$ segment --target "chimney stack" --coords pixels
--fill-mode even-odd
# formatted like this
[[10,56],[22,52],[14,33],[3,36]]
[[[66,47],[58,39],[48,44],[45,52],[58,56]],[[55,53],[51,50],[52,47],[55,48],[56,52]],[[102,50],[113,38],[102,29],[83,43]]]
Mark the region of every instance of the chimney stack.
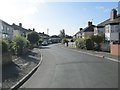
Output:
[[19,23],[19,26],[22,27],[22,23]]
[[117,10],[116,9],[112,9],[111,11],[110,18],[112,22],[117,16]]
[[91,26],[92,24],[93,23],[89,21],[88,24],[88,26]]
[[84,28],[80,28],[80,31],[84,30],[82,29]]
[[35,28],[33,28],[33,31],[35,31]]

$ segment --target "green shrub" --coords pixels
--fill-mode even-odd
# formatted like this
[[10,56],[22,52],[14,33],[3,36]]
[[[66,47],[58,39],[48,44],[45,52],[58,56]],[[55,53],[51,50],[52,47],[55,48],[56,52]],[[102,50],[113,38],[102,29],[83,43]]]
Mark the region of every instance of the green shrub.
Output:
[[74,42],[73,38],[72,40],[71,38],[70,42]]
[[95,43],[94,46],[93,50],[98,51],[99,49],[98,48],[98,44]]
[[8,45],[6,41],[2,40],[2,53],[4,53],[8,52]]
[[14,36],[12,41],[12,45],[11,49],[15,51],[13,52],[19,56],[23,54],[23,50],[30,45],[29,44],[29,43],[26,38],[25,38],[21,36]]
[[39,33],[33,32],[29,33],[27,36],[27,40],[29,40],[32,45],[33,43],[33,45],[38,43],[38,42],[40,38],[38,34]]
[[75,44],[77,48],[81,48],[81,49],[85,48],[85,43],[84,39],[80,38],[78,38],[75,40]]
[[100,51],[101,49],[101,44],[104,40],[104,34],[100,34],[100,35],[93,36],[90,38],[94,41],[92,42],[95,42],[95,45],[94,50]]
[[94,47],[94,43],[92,39],[91,38],[88,38],[86,39],[85,40],[86,49],[88,50],[93,50]]
[[69,41],[65,38],[63,39],[62,40],[62,44],[68,43]]

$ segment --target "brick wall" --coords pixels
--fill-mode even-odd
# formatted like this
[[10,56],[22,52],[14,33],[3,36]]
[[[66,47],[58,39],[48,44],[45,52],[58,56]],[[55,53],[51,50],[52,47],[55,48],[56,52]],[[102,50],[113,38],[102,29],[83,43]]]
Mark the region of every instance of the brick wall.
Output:
[[112,42],[110,46],[111,50],[111,54],[113,55],[120,56],[120,44],[113,44]]

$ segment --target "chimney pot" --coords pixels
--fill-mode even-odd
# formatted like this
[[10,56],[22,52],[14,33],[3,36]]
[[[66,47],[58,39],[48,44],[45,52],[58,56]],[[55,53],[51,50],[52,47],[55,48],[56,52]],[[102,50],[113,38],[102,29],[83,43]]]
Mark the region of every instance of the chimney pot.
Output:
[[35,31],[35,28],[33,28],[33,31]]
[[80,28],[80,32],[81,31],[84,29]]
[[89,21],[88,24],[88,26],[91,26],[92,24],[93,23]]
[[19,23],[19,26],[22,27],[22,23]]

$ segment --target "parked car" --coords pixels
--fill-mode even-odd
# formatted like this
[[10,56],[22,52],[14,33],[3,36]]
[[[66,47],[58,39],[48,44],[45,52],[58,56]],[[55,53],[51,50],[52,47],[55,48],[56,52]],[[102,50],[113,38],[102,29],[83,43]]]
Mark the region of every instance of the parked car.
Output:
[[47,46],[48,44],[48,42],[47,41],[43,41],[42,44],[43,46]]

